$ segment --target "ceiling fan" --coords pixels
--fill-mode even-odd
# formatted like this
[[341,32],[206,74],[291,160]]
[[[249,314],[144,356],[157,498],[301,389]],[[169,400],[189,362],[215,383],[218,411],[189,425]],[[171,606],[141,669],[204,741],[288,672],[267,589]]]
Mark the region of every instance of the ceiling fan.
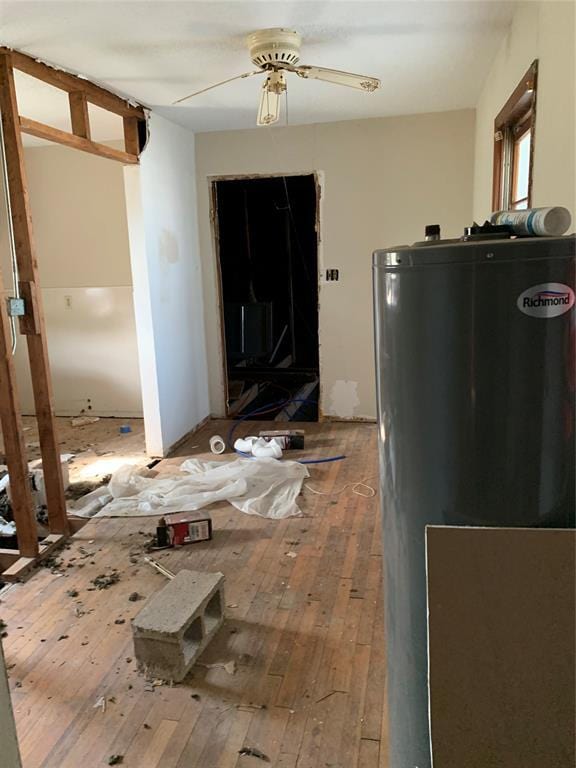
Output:
[[317,66],[298,65],[302,39],[297,31],[281,28],[272,28],[253,32],[246,38],[251,60],[259,69],[241,74],[195,92],[172,103],[179,104],[193,97],[230,82],[260,74],[267,74],[263,85],[257,117],[257,125],[261,126],[270,125],[278,121],[280,112],[280,96],[287,90],[286,73],[293,73],[304,79],[315,79],[355,88],[371,93],[380,87],[380,79]]

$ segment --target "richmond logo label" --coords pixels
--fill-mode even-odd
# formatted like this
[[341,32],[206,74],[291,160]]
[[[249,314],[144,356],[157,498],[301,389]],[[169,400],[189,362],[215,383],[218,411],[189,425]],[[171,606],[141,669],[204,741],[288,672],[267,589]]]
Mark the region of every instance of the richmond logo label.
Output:
[[558,283],[546,283],[531,287],[523,292],[517,299],[517,307],[524,313],[531,316],[541,318],[552,318],[563,314],[571,309],[575,302],[575,295],[573,290],[569,285]]

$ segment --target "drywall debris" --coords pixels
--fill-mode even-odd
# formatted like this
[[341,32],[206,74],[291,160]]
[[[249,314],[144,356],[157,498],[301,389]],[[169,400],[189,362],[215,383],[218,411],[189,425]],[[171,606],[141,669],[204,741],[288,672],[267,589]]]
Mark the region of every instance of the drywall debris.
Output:
[[271,761],[269,757],[258,749],[253,747],[244,747],[237,753],[241,756],[250,756],[255,757],[265,762],[270,763]]
[[233,675],[236,673],[237,668],[236,661],[232,660],[225,663],[197,664],[207,669],[214,669],[221,668],[225,670],[228,674]]
[[96,702],[93,706],[94,710],[100,708],[103,713],[106,711],[106,698],[102,695]]
[[290,558],[295,558],[298,556],[296,552],[290,551],[288,552],[286,552],[285,555]]
[[234,705],[238,710],[243,711],[266,710],[268,705],[264,704],[241,703]]
[[91,581],[94,586],[100,590],[102,589],[106,589],[115,584],[120,580],[120,575],[115,569],[109,574],[101,574]]
[[95,423],[99,421],[101,417],[93,416],[79,416],[71,419],[70,423],[72,427],[80,427]]

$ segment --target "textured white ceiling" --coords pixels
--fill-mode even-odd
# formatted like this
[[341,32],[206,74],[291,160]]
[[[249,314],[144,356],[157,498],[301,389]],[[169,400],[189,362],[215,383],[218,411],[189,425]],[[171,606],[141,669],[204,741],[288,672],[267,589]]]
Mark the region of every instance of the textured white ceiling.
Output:
[[[88,77],[155,109],[171,119],[197,131],[254,127],[261,77],[238,81],[195,98],[182,107],[169,106],[175,99],[212,83],[253,69],[243,39],[248,32],[264,27],[285,26],[297,29],[304,37],[300,61],[381,77],[382,89],[374,94],[288,76],[288,123],[296,124],[456,109],[474,106],[495,52],[508,27],[514,10],[515,2],[448,0],[444,2],[415,0],[366,2],[362,0],[298,0],[175,2],[171,0],[108,2],[100,0],[65,2],[0,0],[0,42]],[[17,83],[20,113],[65,129],[68,125],[66,97],[21,75]],[[105,115],[94,116],[93,125],[96,140],[114,139],[120,137],[120,122]]]

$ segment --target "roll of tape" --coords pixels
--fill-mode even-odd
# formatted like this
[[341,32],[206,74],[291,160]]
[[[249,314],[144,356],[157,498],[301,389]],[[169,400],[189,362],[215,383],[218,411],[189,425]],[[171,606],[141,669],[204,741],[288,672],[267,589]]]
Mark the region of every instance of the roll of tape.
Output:
[[220,435],[215,435],[210,438],[210,448],[213,454],[221,454],[225,452],[226,446],[224,439]]

